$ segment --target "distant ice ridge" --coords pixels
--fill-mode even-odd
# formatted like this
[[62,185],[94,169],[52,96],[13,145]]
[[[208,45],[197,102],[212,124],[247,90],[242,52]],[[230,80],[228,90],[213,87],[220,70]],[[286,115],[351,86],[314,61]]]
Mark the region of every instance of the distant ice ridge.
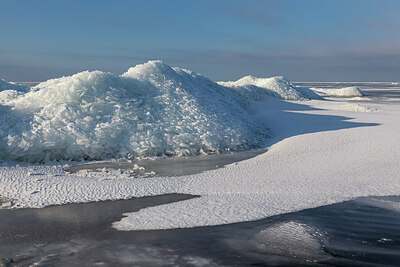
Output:
[[359,97],[364,96],[358,87],[344,87],[342,88],[327,89],[325,88],[310,88],[317,93],[322,96],[344,97]]
[[299,100],[318,99],[322,98],[317,94],[308,88],[302,87],[294,86],[289,80],[282,76],[273,77],[269,78],[258,78],[251,76],[246,76],[236,81],[222,82],[217,82],[221,85],[228,87],[237,92],[241,95],[251,99],[259,100],[263,95],[270,95],[279,98],[287,100]]
[[246,108],[247,100],[231,90],[191,71],[171,67],[159,61],[150,61],[144,64],[135,66],[120,76],[99,71],[85,71],[71,76],[48,80],[32,88],[30,92],[22,93],[14,90],[0,96],[0,159],[35,162],[54,160],[86,160],[141,156],[184,155],[231,150],[242,150],[260,146],[264,143],[267,133],[265,126],[254,120]]
[[[29,87],[20,85],[14,83],[6,82],[5,80],[1,79],[0,80],[0,105],[4,104],[20,95],[24,94],[24,93],[29,91]],[[0,111],[2,110],[0,107]]]
[[0,92],[3,91],[7,90],[7,91],[11,90],[16,91],[25,92],[29,91],[29,87],[16,84],[11,82],[7,82],[3,79],[0,79]]

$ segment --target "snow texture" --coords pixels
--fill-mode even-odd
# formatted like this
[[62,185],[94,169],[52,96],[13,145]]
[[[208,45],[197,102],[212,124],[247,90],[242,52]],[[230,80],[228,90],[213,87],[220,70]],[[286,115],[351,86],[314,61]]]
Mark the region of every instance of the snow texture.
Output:
[[314,91],[322,96],[329,97],[327,96],[336,97],[359,97],[364,96],[358,87],[351,86],[353,87],[333,88],[310,88]]
[[127,157],[173,155],[189,155],[207,152],[235,151],[258,147],[265,143],[268,129],[252,118],[252,114],[247,109],[248,101],[236,93],[206,78],[187,70],[171,67],[159,61],[150,61],[132,68],[120,76],[99,71],[85,71],[71,76],[54,79],[38,84],[25,94],[9,90],[0,95],[0,159],[33,162],[41,162],[57,160],[92,160]]
[[237,92],[241,95],[248,98],[256,100],[262,99],[263,95],[270,95],[281,99],[292,100],[301,100],[318,99],[322,99],[318,95],[308,88],[302,87],[294,86],[289,80],[282,76],[273,77],[269,78],[258,78],[251,76],[246,76],[234,82],[231,81],[227,82],[217,82],[221,85],[226,86]]

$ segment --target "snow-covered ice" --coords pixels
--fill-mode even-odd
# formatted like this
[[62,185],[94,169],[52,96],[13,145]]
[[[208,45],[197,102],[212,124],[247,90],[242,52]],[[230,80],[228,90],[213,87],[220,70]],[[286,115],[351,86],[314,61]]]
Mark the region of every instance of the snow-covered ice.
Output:
[[[376,109],[355,103],[344,103],[346,104],[341,104],[336,106],[332,106],[330,107],[331,109],[344,110],[360,112],[371,112],[376,111]],[[351,101],[354,101],[352,98]]]
[[318,99],[322,99],[317,94],[308,88],[305,87],[295,86],[286,78],[282,76],[273,77],[269,78],[258,78],[251,76],[246,76],[234,82],[231,81],[227,82],[217,82],[221,85],[228,87],[237,92],[244,97],[252,99],[259,100],[265,95],[270,95],[279,98],[289,100],[299,100]]
[[310,88],[314,91],[322,96],[342,97],[362,97],[363,95],[359,88],[354,86],[350,86],[352,87],[334,88]]
[[[79,94],[85,92],[90,99],[99,99],[102,108],[97,110],[109,109],[105,105],[107,97],[121,99],[118,93],[125,92],[120,83],[134,83],[147,84],[146,90],[154,89],[157,93],[162,89],[170,92],[180,84],[186,93],[188,84],[196,84],[199,79],[210,85],[202,87],[220,102],[219,92],[215,88],[220,88],[229,101],[218,111],[210,110],[208,114],[222,110],[228,113],[226,122],[216,114],[215,125],[221,121],[225,128],[237,115],[242,116],[238,125],[244,131],[232,132],[232,137],[247,130],[246,118],[251,118],[250,128],[256,123],[255,130],[268,126],[270,138],[265,140],[268,151],[256,157],[218,169],[196,174],[177,177],[132,178],[128,176],[105,172],[101,175],[88,173],[72,174],[63,171],[64,163],[31,164],[6,161],[0,163],[0,194],[3,206],[40,208],[48,205],[105,200],[178,193],[196,195],[200,197],[187,200],[143,209],[139,211],[125,214],[121,220],[114,223],[113,227],[120,230],[143,230],[181,228],[232,223],[261,219],[266,217],[339,202],[362,196],[400,195],[400,166],[399,162],[400,144],[397,140],[400,133],[400,105],[376,103],[363,103],[363,107],[375,112],[360,112],[356,109],[336,108],[348,104],[343,100],[331,100],[289,101],[264,95],[257,101],[251,101],[222,86],[189,71],[164,67],[177,78],[158,87],[153,84],[163,81],[156,71],[151,75],[140,75],[142,69],[151,68],[145,64],[137,67],[120,76],[99,72],[84,73],[71,77],[89,76],[100,83],[113,85],[105,87],[88,87],[85,79],[72,80],[68,77],[46,82],[24,95],[11,100],[14,106],[22,107],[31,99],[33,105],[38,105],[39,113],[46,109],[42,101],[47,101],[46,97],[40,98],[34,94],[52,94],[57,102],[57,93],[47,89],[57,85],[66,90],[61,98],[68,98],[74,103],[79,100]],[[79,118],[78,115],[95,116],[85,109],[77,111],[70,107],[66,108],[61,104],[60,110],[76,114],[72,118]],[[173,107],[175,98],[169,100]],[[188,111],[194,106],[189,103]],[[104,90],[99,95],[96,90]],[[108,95],[107,91],[116,89]],[[197,92],[190,90],[190,95]],[[11,123],[16,118],[10,117]],[[9,108],[8,104],[1,107]]]

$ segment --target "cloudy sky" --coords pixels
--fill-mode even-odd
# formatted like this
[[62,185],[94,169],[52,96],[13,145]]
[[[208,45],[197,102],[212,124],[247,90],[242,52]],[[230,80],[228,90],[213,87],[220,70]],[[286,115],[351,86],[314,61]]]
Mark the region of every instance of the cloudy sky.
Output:
[[86,70],[96,69],[121,74],[131,66],[153,59],[161,59],[169,65],[188,68],[215,80],[232,80],[250,74],[261,77],[283,75],[294,81],[400,81],[400,1],[394,0],[342,0],[286,0],[279,1],[259,0],[230,1],[218,0],[102,1],[98,0],[88,1],[39,1],[0,0],[0,77],[10,81],[41,81]]

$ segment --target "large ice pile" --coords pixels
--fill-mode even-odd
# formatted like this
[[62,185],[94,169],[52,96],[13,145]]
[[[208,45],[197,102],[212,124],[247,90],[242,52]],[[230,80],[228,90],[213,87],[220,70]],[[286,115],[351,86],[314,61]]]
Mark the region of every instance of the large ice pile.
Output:
[[358,87],[344,87],[342,88],[312,88],[312,90],[322,96],[342,97],[359,97],[364,96]]
[[270,95],[279,98],[287,100],[295,100],[318,99],[322,98],[314,92],[308,88],[304,87],[298,87],[293,85],[289,80],[282,76],[273,77],[269,78],[258,78],[251,76],[246,76],[234,82],[231,81],[227,82],[217,82],[221,85],[228,87],[237,92],[241,95],[248,98],[258,100],[264,95]]
[[99,71],[85,71],[72,76],[49,80],[32,88],[30,92],[9,94],[0,101],[0,158],[8,160],[29,161],[100,159],[123,157],[171,155],[183,155],[230,150],[240,150],[260,146],[266,139],[266,128],[255,121],[246,109],[246,101],[233,91],[206,78],[184,69],[172,68],[159,61],[150,61],[132,68],[120,76]]

